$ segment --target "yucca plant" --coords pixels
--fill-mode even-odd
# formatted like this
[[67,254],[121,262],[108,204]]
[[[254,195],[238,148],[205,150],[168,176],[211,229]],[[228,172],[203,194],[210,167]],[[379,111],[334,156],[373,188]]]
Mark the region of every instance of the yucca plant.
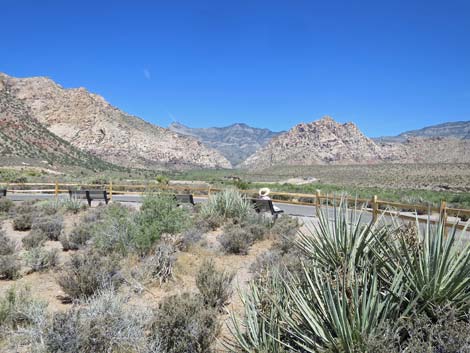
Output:
[[398,323],[414,315],[425,315],[435,321],[443,308],[449,308],[463,319],[470,309],[470,245],[463,246],[457,239],[456,227],[447,236],[443,222],[433,227],[429,221],[425,228],[420,227],[417,219],[416,236],[406,232],[400,236],[396,236],[397,220],[392,220],[388,225],[363,224],[359,213],[354,215],[355,210],[347,210],[343,203],[333,211],[334,218],[331,222],[325,214],[319,214],[319,224],[302,230],[294,244],[306,256],[303,264],[304,276],[288,275],[279,276],[273,275],[266,281],[255,283],[242,297],[245,307],[245,314],[241,322],[232,317],[234,351],[251,352],[364,352],[368,351],[368,342],[381,334],[380,328],[387,327],[398,340],[391,345],[410,338]]
[[251,282],[248,292],[239,290],[239,295],[243,304],[245,315],[241,319],[236,317],[232,311],[228,327],[233,337],[226,339],[224,342],[225,347],[231,352],[258,353],[282,353],[287,352],[285,344],[286,340],[284,337],[285,331],[282,326],[280,307],[289,305],[289,301],[288,294],[278,272],[274,268],[273,275],[269,277],[269,281],[263,287],[259,283]]
[[[452,227],[448,235],[446,232],[446,226],[443,222],[433,225],[428,221],[424,228],[416,224],[418,243],[413,248],[405,238],[401,237],[394,242],[384,243],[383,262],[390,272],[391,276],[402,275],[407,297],[411,300],[417,300],[420,310],[425,310],[428,315],[434,316],[435,309],[445,305],[451,305],[455,311],[461,315],[466,315],[470,310],[470,244],[465,245],[462,241],[457,240],[458,235],[456,226]],[[465,234],[467,227],[460,234]]]
[[211,195],[206,203],[204,203],[201,209],[201,216],[205,218],[217,217],[218,216],[224,219],[236,219],[240,220],[246,218],[252,210],[252,204],[244,196],[234,189],[226,189],[221,192]]
[[297,245],[306,256],[316,261],[321,266],[332,271],[336,271],[340,269],[354,272],[354,269],[364,267],[368,263],[373,262],[375,254],[370,250],[376,247],[376,244],[384,241],[387,236],[387,226],[377,223],[364,223],[363,218],[363,211],[356,209],[348,209],[346,202],[341,201],[338,205],[333,207],[333,220],[329,220],[329,208],[317,211],[318,223],[311,223],[306,225],[303,230],[299,230],[297,238]]

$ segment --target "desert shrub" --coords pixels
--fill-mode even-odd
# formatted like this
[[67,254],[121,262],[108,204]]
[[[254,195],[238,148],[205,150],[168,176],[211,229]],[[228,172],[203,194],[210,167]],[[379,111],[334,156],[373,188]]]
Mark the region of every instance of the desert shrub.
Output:
[[232,224],[225,226],[223,232],[218,238],[223,250],[227,253],[233,254],[237,254],[246,255],[250,246],[252,245],[254,241],[253,236],[250,232],[243,228],[238,224]]
[[267,236],[270,231],[271,226],[269,221],[261,215],[255,214],[255,213],[245,218],[239,223],[240,227],[244,229],[251,234],[254,241],[263,240]]
[[109,286],[113,286],[117,288],[121,282],[119,274],[119,268],[116,260],[102,255],[96,252],[89,251],[82,254],[73,254],[69,262],[66,264],[64,269],[57,279],[58,283],[66,294],[73,298],[82,298],[91,296],[99,290]]
[[227,189],[223,191],[215,194],[212,194],[207,201],[202,205],[200,213],[203,218],[212,219],[216,219],[220,218],[224,220],[231,219],[238,220],[242,220],[253,212],[252,204],[235,189]]
[[212,215],[203,214],[199,213],[196,222],[197,227],[204,229],[211,230],[215,230],[219,228],[224,224],[226,220],[221,216],[216,214]]
[[0,199],[0,214],[3,213],[8,213],[13,208],[14,204],[12,200],[3,197],[1,198]]
[[145,335],[146,325],[150,318],[148,314],[134,307],[129,307],[126,299],[122,296],[109,289],[105,289],[84,301],[83,305],[74,307],[65,312],[54,313],[51,324],[45,329],[44,338],[46,351],[52,353],[99,352],[152,352],[152,348]]
[[42,246],[48,240],[48,236],[40,230],[38,229],[34,229],[27,235],[22,239],[23,249],[24,247],[27,251],[33,248]]
[[196,244],[202,239],[203,235],[203,231],[195,227],[194,227],[184,231],[181,235],[181,241],[179,246],[182,251],[186,251],[192,246]]
[[14,241],[6,236],[6,234],[4,230],[0,229],[0,256],[9,255],[13,254],[14,253],[16,249],[16,245]]
[[[397,353],[401,352],[432,353],[443,353],[466,352],[470,349],[470,338],[468,334],[470,327],[468,320],[460,320],[450,308],[438,308],[440,314],[436,320],[432,320],[424,314],[414,312],[407,317],[399,320],[398,325],[394,323],[387,323],[382,327],[379,328],[377,334],[368,338],[365,344],[364,351],[379,353]],[[394,328],[397,326],[401,327],[398,331]]]
[[0,338],[5,335],[10,335],[12,331],[22,328],[26,326],[35,324],[43,321],[47,304],[32,298],[28,287],[19,287],[13,286],[8,289],[2,298],[0,298]]
[[58,254],[56,249],[48,250],[42,247],[34,247],[24,255],[25,257],[26,264],[30,267],[33,272],[43,271],[56,266],[58,261]]
[[46,235],[48,239],[53,241],[57,241],[63,230],[64,224],[63,217],[59,215],[52,216],[38,216],[34,218],[31,229],[35,231],[41,232]]
[[291,217],[287,215],[282,215],[274,224],[271,229],[271,233],[274,238],[275,242],[275,247],[285,253],[289,252],[292,248],[297,234],[300,227],[300,224],[297,218]]
[[223,271],[218,271],[215,267],[214,262],[205,260],[202,264],[196,277],[196,285],[203,298],[205,305],[220,310],[227,304],[232,295],[232,282],[234,277],[234,273],[230,273]]
[[94,233],[95,225],[88,223],[81,223],[75,226],[73,230],[67,235],[66,234],[62,234],[59,239],[62,245],[64,251],[73,250],[77,250],[81,247],[87,244],[88,241],[92,238]]
[[[102,220],[107,209],[106,207],[97,207],[95,208],[89,208],[85,214],[81,217],[81,222],[84,223],[90,223],[92,224]],[[108,207],[114,206],[112,207],[116,206],[113,204]]]
[[13,220],[13,228],[18,231],[27,231],[31,229],[33,221],[33,214],[31,213],[23,213],[25,214],[20,214],[16,216]]
[[176,261],[176,257],[175,255],[176,251],[175,247],[171,244],[164,242],[157,246],[153,254],[150,255],[143,259],[139,275],[139,279],[145,282],[151,282],[156,279],[161,283],[168,281],[172,277],[174,264]]
[[12,280],[15,279],[19,277],[19,272],[21,268],[21,265],[16,255],[12,254],[8,255],[1,255],[0,258],[0,279]]
[[132,210],[127,207],[118,204],[114,204],[107,207],[103,212],[101,221],[98,223],[91,229],[93,234],[93,243],[94,247],[104,254],[114,253],[118,253],[125,256],[131,251],[135,249],[135,245],[136,227]]
[[161,351],[167,353],[179,353],[183,352],[200,353],[209,353],[213,351],[211,348],[220,330],[220,326],[217,319],[217,313],[214,309],[206,307],[200,297],[189,293],[182,294],[168,297],[164,299],[156,313],[152,329],[153,336],[160,338],[160,343]]
[[165,233],[172,234],[177,234],[186,228],[190,223],[189,213],[186,209],[177,207],[177,203],[173,196],[161,193],[163,194],[149,195],[144,198],[141,208],[135,219],[137,230],[134,239],[136,249],[142,254],[148,253],[154,243],[160,239],[161,235]]

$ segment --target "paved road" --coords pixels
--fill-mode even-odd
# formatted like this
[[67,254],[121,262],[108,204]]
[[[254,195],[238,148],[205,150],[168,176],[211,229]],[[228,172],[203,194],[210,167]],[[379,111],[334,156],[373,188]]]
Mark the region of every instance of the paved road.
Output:
[[[311,221],[315,219],[316,210],[315,206],[298,205],[281,203],[275,203],[273,204],[284,210],[286,214],[302,218],[305,221]],[[21,201],[37,199],[44,200],[53,198],[55,196],[51,194],[36,194],[11,193],[6,196],[14,201]],[[143,200],[141,195],[113,195],[113,200],[116,201],[126,203],[139,203]],[[362,212],[361,218],[363,223],[369,223],[372,219],[372,214],[368,212]],[[328,216],[330,220],[334,218],[334,210],[330,207],[328,210]],[[196,203],[201,203],[203,202],[208,198],[196,197],[194,199]],[[393,219],[389,216],[381,218],[384,222],[391,223]],[[470,228],[466,233],[465,238],[470,239]],[[68,198],[68,194],[60,194],[59,198]],[[427,219],[425,215],[423,219]],[[424,223],[422,223],[423,227]]]

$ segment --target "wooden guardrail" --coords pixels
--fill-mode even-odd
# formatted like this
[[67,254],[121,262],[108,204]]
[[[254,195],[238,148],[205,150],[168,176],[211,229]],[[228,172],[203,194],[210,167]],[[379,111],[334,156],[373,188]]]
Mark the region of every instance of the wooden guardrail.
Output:
[[[407,219],[416,219],[415,216],[403,214],[403,210],[419,212],[426,214],[435,214],[439,215],[439,219],[443,219],[446,223],[449,216],[459,217],[464,216],[470,218],[470,209],[451,208],[447,206],[446,201],[442,200],[439,208],[427,205],[411,204],[407,204],[393,201],[379,200],[376,194],[369,199],[323,194],[318,189],[315,194],[295,193],[281,192],[271,191],[270,195],[275,203],[285,203],[308,206],[315,206],[318,210],[323,204],[333,203],[341,201],[345,201],[351,204],[362,205],[365,210],[372,213],[372,218],[375,222],[381,213],[385,210],[397,209],[396,216]],[[177,185],[162,185],[154,183],[144,184],[114,184],[111,182],[108,184],[94,184],[62,183],[56,182],[54,183],[4,183],[7,187],[9,193],[48,193],[57,195],[68,192],[70,188],[91,189],[107,189],[111,201],[113,196],[118,194],[137,195],[141,195],[147,192],[159,190],[177,191],[191,193],[196,196],[207,197],[214,193],[222,191],[224,189],[211,187],[196,187],[187,185],[183,186]],[[258,190],[239,190],[242,194],[254,196],[258,194]],[[18,190],[13,188],[18,186]],[[450,226],[455,223],[449,223]]]

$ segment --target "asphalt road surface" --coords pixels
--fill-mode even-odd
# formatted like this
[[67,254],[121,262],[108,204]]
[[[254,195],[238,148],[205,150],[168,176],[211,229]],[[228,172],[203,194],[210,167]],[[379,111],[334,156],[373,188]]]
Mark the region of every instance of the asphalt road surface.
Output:
[[[299,205],[282,203],[273,203],[289,215],[299,217],[306,222],[316,220],[316,206]],[[38,199],[43,200],[54,198],[54,194],[43,194],[9,193],[6,197],[14,201],[22,201]],[[134,204],[142,202],[142,195],[113,195],[113,201]],[[364,223],[368,223],[372,221],[372,214],[368,212],[362,212],[361,217],[361,221]],[[334,211],[332,207],[327,208],[322,208],[328,212],[328,217],[330,220],[334,219]],[[390,223],[393,221],[391,216],[384,216],[380,218],[383,222]],[[196,203],[201,203],[203,202],[208,198],[200,197],[195,197],[194,199]],[[465,234],[465,239],[470,239],[470,229],[468,229]],[[59,198],[69,198],[68,194],[60,194]],[[419,216],[425,221],[426,216]],[[99,202],[94,200],[93,204],[97,204]],[[422,227],[424,227],[425,223],[421,223]],[[451,226],[447,229],[450,230]]]

